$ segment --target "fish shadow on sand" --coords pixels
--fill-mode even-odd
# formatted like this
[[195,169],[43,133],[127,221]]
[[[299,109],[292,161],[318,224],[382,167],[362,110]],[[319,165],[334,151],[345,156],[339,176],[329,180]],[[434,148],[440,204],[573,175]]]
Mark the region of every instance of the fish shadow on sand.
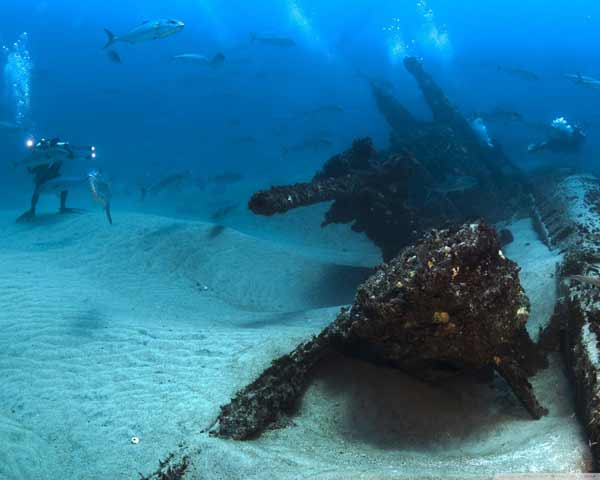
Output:
[[256,329],[267,328],[274,325],[284,325],[288,326],[297,325],[306,325],[307,321],[307,317],[310,318],[310,310],[284,312],[265,315],[264,317],[240,324],[239,327],[249,329]]
[[[314,382],[321,385],[331,409],[336,411],[332,416],[336,418],[335,427],[339,435],[353,441],[358,440],[385,449],[405,449],[426,452],[439,448],[454,450],[457,456],[463,448],[476,448],[477,441],[504,423],[519,423],[529,419],[527,412],[523,409],[504,381],[497,376],[486,379],[460,372],[436,382],[426,382],[389,367],[375,365],[336,354],[332,360],[314,371]],[[499,440],[497,446],[499,456],[505,448]]]
[[225,232],[226,228],[225,226],[221,225],[215,225],[210,228],[210,229],[207,234],[207,238],[210,240],[214,240],[216,238],[220,236]]
[[76,337],[92,339],[97,331],[108,327],[109,323],[109,318],[105,313],[96,308],[91,308],[86,310],[82,310],[77,312],[70,312],[63,317],[69,323],[69,334]]

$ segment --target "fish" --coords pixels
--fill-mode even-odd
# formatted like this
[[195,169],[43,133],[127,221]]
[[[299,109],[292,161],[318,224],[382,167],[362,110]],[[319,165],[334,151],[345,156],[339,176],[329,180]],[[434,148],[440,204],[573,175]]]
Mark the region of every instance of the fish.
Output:
[[14,123],[7,121],[1,121],[0,119],[0,132],[13,133],[18,133],[22,131],[23,129],[22,127]]
[[600,287],[600,278],[596,277],[587,276],[581,275],[574,275],[567,277],[567,279],[574,280],[578,282]]
[[600,80],[588,76],[584,76],[579,73],[575,74],[565,74],[564,77],[573,81],[575,84],[586,87],[596,90],[600,89]]
[[103,207],[109,224],[113,224],[111,212],[111,207],[112,193],[110,183],[102,174],[99,170],[94,170],[89,173],[87,178],[90,190],[94,199],[100,203]]
[[88,177],[86,176],[78,177],[62,176],[45,182],[40,186],[39,191],[40,194],[49,195],[55,194],[59,196],[61,192],[69,190],[70,191],[79,188],[85,188],[88,184]]
[[159,19],[154,21],[146,21],[125,34],[118,36],[113,33],[109,30],[105,28],[104,30],[108,38],[106,43],[103,48],[105,49],[117,42],[121,42],[133,44],[165,38],[175,34],[183,30],[185,25],[183,21],[172,19]]
[[204,65],[209,66],[214,68],[220,66],[224,63],[225,59],[225,55],[222,53],[217,53],[211,58],[205,56],[200,54],[182,54],[173,56],[172,59],[174,61],[199,65]]
[[108,182],[104,180],[100,172],[95,170],[86,175],[78,177],[66,176],[61,176],[45,182],[39,187],[39,193],[43,195],[59,195],[64,191],[71,191],[79,189],[88,189],[92,194],[93,198],[101,203],[106,213],[107,218],[110,224],[112,224],[112,218],[110,210],[110,202],[112,197]]
[[431,190],[437,193],[444,194],[455,192],[471,190],[479,185],[479,182],[477,178],[469,176],[455,175],[448,175],[444,181],[434,184]]
[[252,42],[254,42],[266,45],[283,48],[289,48],[293,47],[297,45],[295,41],[292,38],[280,36],[260,36],[256,33],[251,33],[250,36]]
[[515,111],[507,110],[498,107],[489,112],[480,112],[475,114],[474,117],[478,117],[482,119],[487,122],[500,122],[505,124],[512,123],[521,122],[523,121],[523,117],[520,113]]
[[188,182],[192,180],[192,173],[189,171],[183,171],[165,177],[149,187],[141,187],[140,190],[141,195],[141,199],[144,200],[148,194],[156,195],[166,190],[176,186],[180,186],[184,183]]
[[236,204],[227,205],[223,207],[218,209],[214,212],[210,216],[211,221],[216,222],[220,222],[228,216],[238,208],[240,204],[234,203]]
[[107,54],[109,59],[114,63],[121,64],[123,63],[121,58],[117,51],[113,49],[109,50],[108,50]]
[[314,151],[323,150],[332,147],[333,143],[329,140],[325,138],[309,138],[298,144],[290,146],[283,146],[283,155],[287,155],[291,153],[298,153],[306,151]]
[[521,79],[527,81],[539,81],[540,77],[535,73],[521,68],[515,67],[508,67],[499,65],[496,69],[500,72],[503,72],[510,75]]

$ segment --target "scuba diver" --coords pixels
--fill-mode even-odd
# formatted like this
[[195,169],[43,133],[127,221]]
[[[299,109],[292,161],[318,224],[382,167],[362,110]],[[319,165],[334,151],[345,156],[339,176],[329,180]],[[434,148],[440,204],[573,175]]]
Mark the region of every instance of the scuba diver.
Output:
[[530,144],[527,150],[531,153],[535,153],[546,150],[556,153],[578,153],[580,150],[586,138],[586,134],[581,127],[569,124],[564,117],[554,119],[551,125],[551,132],[548,140],[537,144]]
[[[61,176],[61,169],[65,161],[81,158],[96,158],[95,147],[81,147],[73,145],[56,138],[50,140],[43,138],[35,144],[31,139],[26,142],[30,151],[29,155],[21,162],[16,163],[16,166],[25,166],[28,172],[34,176],[34,189],[31,200],[30,209],[17,218],[17,223],[33,219],[36,214],[36,208],[40,195],[43,191],[46,184],[57,179]],[[60,198],[60,213],[77,213],[78,210],[65,207],[69,189],[65,188],[59,192]]]

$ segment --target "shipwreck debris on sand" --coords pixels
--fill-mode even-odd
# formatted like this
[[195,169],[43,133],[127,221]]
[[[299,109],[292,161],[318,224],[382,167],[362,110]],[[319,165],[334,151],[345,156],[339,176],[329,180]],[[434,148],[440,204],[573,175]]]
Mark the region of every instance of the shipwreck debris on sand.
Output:
[[575,397],[578,416],[587,433],[594,460],[594,472],[600,472],[600,288],[596,285],[600,284],[600,179],[590,175],[559,176],[551,174],[537,177],[535,184],[535,195],[536,205],[533,211],[534,221],[539,234],[551,248],[558,249],[564,253],[564,259],[558,270],[559,289],[560,299],[555,311],[554,330],[560,330],[561,345],[570,376],[575,385]]
[[462,225],[459,229],[435,230],[429,233],[417,244],[406,248],[390,262],[381,266],[358,290],[355,301],[351,308],[342,310],[335,321],[314,338],[300,345],[292,352],[277,359],[252,383],[237,393],[230,403],[222,407],[213,435],[236,439],[248,439],[277,424],[292,412],[307,385],[312,369],[335,351],[376,363],[394,367],[421,377],[432,378],[439,374],[466,369],[492,368],[504,378],[533,418],[539,418],[548,412],[537,401],[528,378],[544,365],[544,359],[528,335],[525,326],[528,317],[529,303],[519,282],[517,265],[503,256],[495,230],[483,223]]
[[[321,170],[309,182],[283,186],[275,186],[268,190],[257,192],[250,200],[249,207],[253,212],[262,215],[281,213],[300,207],[333,200],[323,222],[323,226],[332,223],[350,223],[355,231],[364,232],[382,251],[385,260],[389,260],[404,246],[414,243],[428,230],[480,218],[495,222],[509,217],[526,203],[525,189],[520,172],[504,154],[499,145],[494,144],[493,148],[482,144],[464,116],[452,105],[441,89],[415,58],[407,58],[404,62],[406,69],[415,79],[432,113],[433,121],[422,121],[417,119],[393,97],[375,83],[371,85],[376,104],[391,128],[389,150],[377,152],[369,138],[356,140],[350,149],[329,159]],[[449,182],[460,178],[473,180],[469,182]],[[450,183],[459,186],[455,188],[439,188]],[[459,188],[463,184],[469,188]]]

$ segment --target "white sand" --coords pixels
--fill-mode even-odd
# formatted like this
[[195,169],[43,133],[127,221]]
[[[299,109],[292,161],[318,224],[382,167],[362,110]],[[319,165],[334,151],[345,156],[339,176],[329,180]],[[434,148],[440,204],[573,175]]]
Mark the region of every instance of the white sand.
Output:
[[[550,416],[536,422],[530,420],[500,379],[492,385],[459,379],[444,385],[425,385],[400,373],[341,358],[322,368],[307,393],[292,427],[266,433],[260,440],[249,442],[223,441],[200,433],[232,394],[255,376],[273,359],[335,318],[339,305],[351,301],[353,287],[364,275],[365,258],[375,258],[373,249],[345,227],[335,230],[343,254],[331,250],[330,231],[309,234],[306,249],[301,248],[302,227],[313,233],[320,220],[297,221],[311,211],[289,216],[290,245],[285,243],[285,217],[276,217],[277,234],[260,239],[229,228],[220,232],[207,224],[115,211],[115,226],[106,225],[100,213],[63,217],[48,215],[31,225],[14,225],[15,212],[0,213],[0,375],[0,479],[131,479],[155,469],[159,460],[174,448],[192,454],[193,465],[188,478],[206,479],[321,478],[406,478],[420,474],[494,473],[504,471],[583,471],[590,462],[588,446],[574,417],[570,391],[558,360],[534,382],[541,400],[550,410]],[[523,261],[523,282],[533,302],[536,325],[552,309],[547,294],[554,282],[546,273],[554,258],[530,235],[530,225],[520,222],[514,230],[516,240],[506,253]],[[536,253],[544,262],[526,262]],[[141,437],[138,446],[129,443],[132,436]],[[520,248],[531,240],[530,251]]]

